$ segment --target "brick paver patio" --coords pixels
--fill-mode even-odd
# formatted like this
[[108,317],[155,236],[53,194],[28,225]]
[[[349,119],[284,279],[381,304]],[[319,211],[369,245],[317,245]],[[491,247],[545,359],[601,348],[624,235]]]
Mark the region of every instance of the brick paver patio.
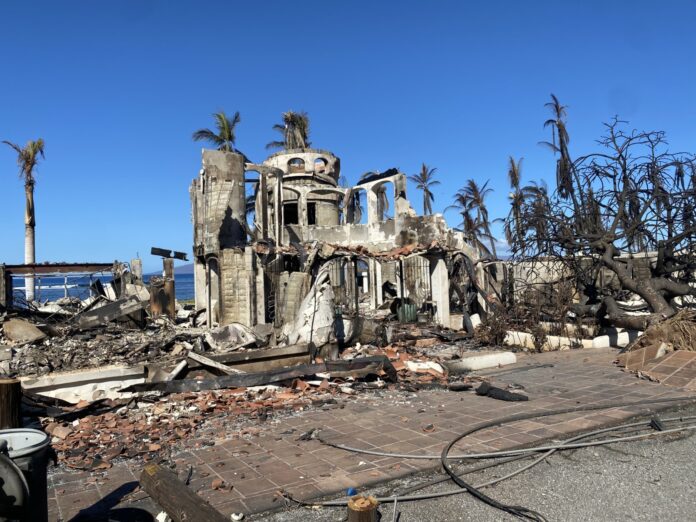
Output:
[[[467,392],[425,391],[409,394],[384,391],[379,395],[363,395],[329,409],[303,412],[280,423],[265,425],[259,434],[247,440],[222,432],[212,446],[178,455],[175,460],[177,470],[183,478],[190,465],[194,469],[190,486],[225,515],[240,512],[249,514],[284,507],[284,501],[275,493],[282,489],[297,498],[306,500],[343,492],[349,487],[362,488],[419,471],[439,468],[437,460],[414,460],[354,454],[324,445],[317,440],[301,441],[297,437],[313,428],[320,428],[322,438],[357,447],[404,453],[439,453],[445,444],[459,433],[481,422],[521,412],[551,410],[582,405],[605,404],[690,395],[686,390],[643,380],[614,366],[615,350],[574,350],[519,357],[516,365],[489,372],[498,374],[492,380],[499,385],[519,384],[530,397],[529,402],[504,402]],[[143,492],[135,490],[141,464],[117,463],[103,475],[91,476],[87,473],[59,472],[50,477],[49,504],[50,520],[96,520],[110,509],[137,506],[155,513],[159,511]],[[465,439],[456,449],[462,451],[495,451],[551,439],[613,423],[632,416],[670,407],[664,404],[654,407],[629,407],[528,420],[483,431]],[[212,489],[214,479],[224,480],[223,488]],[[135,511],[128,519],[137,520]]]

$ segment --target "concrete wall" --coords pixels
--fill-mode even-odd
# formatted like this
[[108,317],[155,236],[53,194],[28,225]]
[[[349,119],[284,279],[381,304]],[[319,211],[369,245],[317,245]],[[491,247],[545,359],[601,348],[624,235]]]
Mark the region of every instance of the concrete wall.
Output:
[[310,286],[310,275],[303,272],[284,272],[280,275],[279,282],[279,303],[277,304],[276,319],[276,324],[282,324],[294,321],[301,304]]
[[255,308],[256,294],[255,252],[249,247],[244,250],[236,249],[226,249],[222,251],[221,262],[221,274],[220,297],[221,306],[220,319],[220,324],[226,324],[237,322],[249,326],[256,324],[256,312]]
[[201,255],[216,252],[223,248],[239,247],[246,245],[246,212],[244,174],[244,157],[236,153],[208,150],[202,150],[202,167],[200,175],[192,183],[190,190],[194,228],[194,254]]
[[7,273],[4,265],[0,263],[0,309],[5,308],[11,305],[12,301],[12,283],[11,279]]

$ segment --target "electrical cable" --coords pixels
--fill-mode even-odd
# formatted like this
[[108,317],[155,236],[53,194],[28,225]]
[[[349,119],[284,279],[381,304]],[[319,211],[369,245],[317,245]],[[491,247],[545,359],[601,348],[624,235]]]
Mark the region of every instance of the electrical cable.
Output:
[[[394,502],[395,497],[400,502],[433,499],[469,492],[465,489],[459,488],[453,490],[413,495],[407,495],[403,492],[397,495],[376,498],[377,502],[384,503]],[[547,458],[556,451],[565,448],[561,447],[550,450],[531,463],[504,476],[475,486],[477,488],[488,487],[513,477],[529,469]],[[348,504],[348,500],[339,500],[319,502],[308,502],[297,500],[286,494],[287,498],[300,505],[305,506],[338,507],[344,507]],[[576,436],[566,442],[594,436],[609,431],[621,429],[641,424],[649,425],[645,423],[635,423],[630,425],[623,425],[610,428],[605,428]],[[530,457],[533,453],[522,455],[465,471],[460,474],[467,474],[504,464],[511,461]],[[696,430],[696,425],[672,429],[668,431],[650,433],[649,436],[657,436],[669,434],[689,429]],[[603,444],[626,442],[621,438],[604,440]],[[415,487],[426,487],[443,481],[439,480],[431,484],[426,483]],[[673,421],[681,418],[661,419],[665,421]],[[449,475],[446,480],[450,479]]]
[[[488,463],[459,472],[459,475],[466,475],[518,460],[529,458],[538,447],[526,448],[528,453],[519,454],[508,458],[502,458],[496,462]],[[601,429],[583,434],[581,438],[595,436],[604,432],[609,432],[621,430],[627,430],[639,426],[644,427],[652,425],[652,419],[650,423],[640,422],[629,424],[625,424],[613,427]],[[450,480],[448,475],[417,484],[399,492],[400,497],[405,496],[418,490]],[[568,444],[574,439],[569,439],[552,449],[573,449],[574,444]],[[696,416],[692,417],[680,417],[668,419],[661,419],[662,422],[668,422],[677,420],[681,421],[696,418]],[[613,439],[602,441],[606,444],[614,441]],[[491,458],[494,458],[495,453],[491,453]]]
[[[687,401],[691,400],[696,401],[696,396],[684,397],[620,403],[612,405],[588,406],[555,410],[530,412],[518,414],[479,424],[458,437],[457,442],[466,436],[486,428],[517,421],[576,412],[590,411],[659,403]],[[326,445],[351,452],[383,457],[388,457],[408,459],[427,460],[441,459],[441,455],[429,454],[414,455],[379,451],[351,447],[325,440],[318,436],[317,440]],[[448,455],[449,459],[483,458],[487,457],[511,455],[524,450],[512,450],[498,452],[474,454]],[[545,446],[539,450],[551,449],[553,446]]]
[[[483,493],[477,488],[469,484],[456,474],[450,464],[448,455],[454,445],[467,436],[487,428],[515,421],[549,416],[578,411],[589,411],[603,408],[599,406],[585,406],[580,408],[568,408],[543,412],[536,414],[530,412],[513,415],[500,419],[482,423],[465,431],[450,441],[443,450],[441,456],[441,462],[445,471],[457,485],[467,490],[474,496],[490,506],[519,517],[538,522],[545,522],[545,518],[539,513],[522,506],[510,505],[499,502]],[[666,430],[656,433],[666,433]],[[662,402],[657,399],[653,402]],[[619,441],[617,437],[613,442]]]
[[[508,506],[500,503],[477,490],[499,482],[523,472],[546,459],[557,450],[594,445],[616,443],[679,432],[687,429],[696,431],[696,425],[681,427],[663,431],[578,444],[573,444],[574,441],[603,433],[625,429],[645,424],[645,421],[600,429],[571,438],[558,445],[546,446],[546,453],[527,465],[501,478],[476,486],[472,486],[463,481],[451,467],[447,460],[461,458],[493,458],[511,454],[511,452],[494,452],[473,457],[469,456],[452,456],[448,453],[456,443],[468,435],[486,428],[515,421],[567,413],[626,407],[631,406],[692,401],[696,398],[694,396],[636,401],[631,402],[568,408],[543,412],[529,412],[506,417],[480,424],[459,435],[444,448],[440,458],[447,473],[461,488],[443,492],[412,495],[399,494],[399,501],[408,501],[437,498],[468,492],[492,506],[520,517],[543,522],[545,518],[540,514],[520,506]],[[461,474],[466,474],[523,458],[542,450],[539,448],[529,448],[525,450],[511,450],[523,453],[490,465],[480,466]],[[288,495],[287,498],[301,505],[310,506],[346,506],[348,501],[343,500],[315,503],[299,501]],[[696,418],[692,416],[663,419],[663,422],[682,421]],[[394,502],[397,496],[376,499],[381,502]],[[392,456],[399,455],[383,452],[378,452],[373,454]],[[367,451],[354,448],[348,450],[366,454]],[[326,444],[343,449],[347,448],[321,440]],[[414,458],[414,455],[404,455],[403,458]],[[433,484],[423,484],[424,487]],[[438,480],[433,483],[443,482]],[[408,491],[415,490],[411,487]]]

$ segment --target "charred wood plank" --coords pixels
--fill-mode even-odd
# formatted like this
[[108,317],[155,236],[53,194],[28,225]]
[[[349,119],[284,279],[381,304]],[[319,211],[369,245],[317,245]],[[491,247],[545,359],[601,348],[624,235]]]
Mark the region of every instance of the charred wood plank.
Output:
[[166,393],[172,393],[196,391],[203,391],[228,388],[258,386],[270,384],[292,379],[310,376],[320,373],[326,373],[341,372],[341,376],[348,376],[363,377],[369,374],[377,375],[384,372],[387,380],[396,381],[397,373],[390,361],[385,356],[370,356],[347,361],[328,361],[323,363],[298,365],[293,367],[276,369],[265,372],[249,373],[222,376],[217,378],[200,380],[188,379],[173,381],[155,382],[135,384],[121,390],[123,392],[135,392],[158,391]]
[[144,467],[139,480],[141,486],[150,496],[167,514],[175,522],[187,522],[197,520],[212,522],[227,522],[227,518],[190,489],[171,471],[157,464],[152,463]]
[[137,296],[128,296],[117,300],[97,308],[81,313],[78,318],[77,322],[77,326],[82,329],[92,328],[115,320],[119,318],[136,312],[145,308],[148,303],[140,300]]
[[190,359],[199,363],[204,366],[216,369],[228,375],[244,373],[240,370],[232,368],[195,352],[191,352],[186,356]]
[[[247,372],[258,372],[304,364],[308,364],[311,362],[309,346],[305,343],[285,347],[233,352],[220,354],[206,354],[207,358],[230,367]],[[188,365],[192,369],[196,369],[200,366],[194,360]]]

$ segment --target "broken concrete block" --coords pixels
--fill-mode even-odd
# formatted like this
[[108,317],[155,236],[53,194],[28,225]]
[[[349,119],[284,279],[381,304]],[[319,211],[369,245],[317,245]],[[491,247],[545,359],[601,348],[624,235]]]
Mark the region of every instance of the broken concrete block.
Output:
[[218,327],[211,330],[205,334],[205,340],[215,351],[223,351],[249,344],[255,343],[256,337],[251,329],[239,323],[232,323],[227,325]]
[[472,371],[512,364],[516,363],[516,357],[514,353],[510,352],[492,352],[484,354],[469,356],[457,361],[448,361],[443,363],[450,372]]
[[46,334],[40,330],[37,326],[27,321],[20,319],[11,319],[3,323],[3,331],[5,336],[10,340],[16,342],[34,342],[46,338]]
[[406,361],[406,366],[408,370],[417,373],[430,373],[430,370],[433,370],[439,374],[444,374],[444,370],[441,365],[433,361],[420,362],[414,361]]
[[11,360],[13,355],[12,350],[13,349],[9,347],[4,345],[0,345],[0,361],[7,361]]
[[150,300],[150,294],[147,288],[143,285],[136,284],[126,283],[125,288],[125,295],[131,296],[130,295],[138,297],[139,300],[147,302]]
[[191,310],[188,310],[181,308],[176,310],[176,318],[179,320],[188,320],[195,312]]
[[267,343],[274,332],[274,326],[271,324],[263,323],[259,323],[254,326],[254,333],[262,344]]
[[78,321],[78,326],[83,329],[97,326],[101,324],[105,324],[121,317],[141,310],[148,305],[148,301],[141,301],[138,297],[133,295],[119,299],[118,300],[87,311],[80,314]]

